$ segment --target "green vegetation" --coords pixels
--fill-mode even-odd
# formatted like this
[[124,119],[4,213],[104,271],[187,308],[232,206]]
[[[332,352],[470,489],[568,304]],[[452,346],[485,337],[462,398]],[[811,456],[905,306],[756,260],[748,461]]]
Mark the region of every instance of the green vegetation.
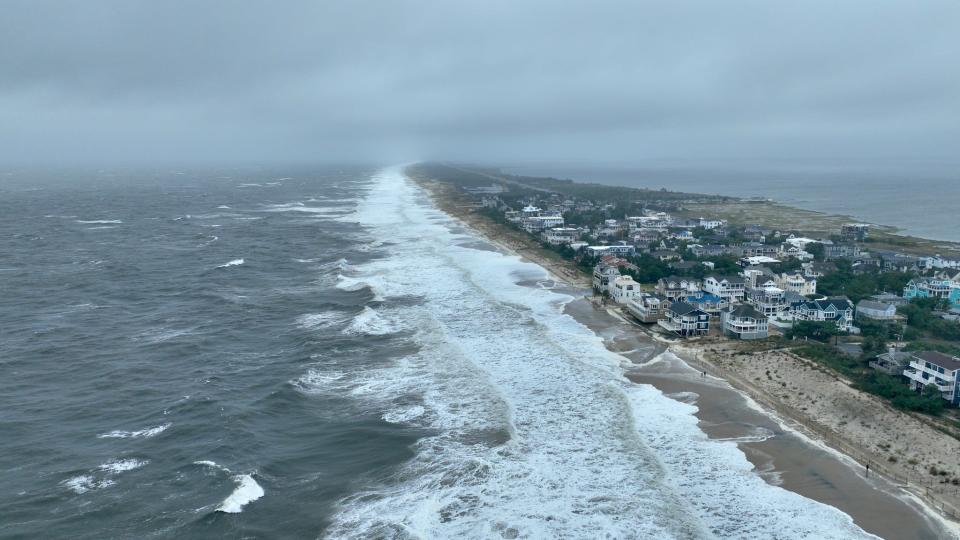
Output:
[[844,259],[836,260],[837,270],[818,279],[818,292],[828,296],[847,296],[852,302],[856,303],[875,294],[887,291],[902,291],[907,282],[912,278],[912,274],[900,272],[888,272],[882,273],[876,272],[854,273],[850,261]]
[[929,386],[920,393],[915,392],[897,378],[869,368],[863,359],[859,359],[845,355],[829,345],[814,342],[810,342],[794,349],[795,353],[821,364],[851,379],[857,388],[888,400],[891,405],[899,409],[934,415],[940,414],[946,405],[935,386]]
[[821,342],[826,343],[841,333],[837,328],[836,323],[831,321],[796,321],[793,325],[791,329],[786,332],[785,337],[789,339],[812,339]]
[[950,321],[943,319],[934,313],[935,309],[947,307],[943,301],[931,298],[914,298],[910,304],[898,308],[898,313],[907,317],[908,326],[923,336],[949,341],[960,341],[960,321]]
[[945,401],[941,398],[939,390],[934,385],[929,385],[923,389],[922,393],[918,393],[912,390],[897,378],[880,372],[872,371],[862,376],[857,382],[857,388],[890,400],[891,405],[900,409],[935,415],[941,414],[945,406]]

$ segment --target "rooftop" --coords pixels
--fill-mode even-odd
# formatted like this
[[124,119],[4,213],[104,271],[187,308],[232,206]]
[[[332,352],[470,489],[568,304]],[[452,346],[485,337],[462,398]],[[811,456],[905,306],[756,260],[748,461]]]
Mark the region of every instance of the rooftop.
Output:
[[913,354],[914,357],[920,360],[942,367],[947,370],[960,370],[960,359],[935,351],[921,351]]

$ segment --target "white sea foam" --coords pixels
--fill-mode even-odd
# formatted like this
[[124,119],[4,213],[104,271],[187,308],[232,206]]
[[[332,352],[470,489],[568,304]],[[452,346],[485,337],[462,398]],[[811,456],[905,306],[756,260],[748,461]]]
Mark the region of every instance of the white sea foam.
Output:
[[63,481],[61,484],[77,494],[82,494],[90,491],[104,488],[114,484],[114,480],[103,478],[97,478],[92,475],[80,475]]
[[424,301],[395,314],[367,307],[350,325],[364,328],[385,320],[411,329],[420,351],[374,373],[351,372],[349,382],[338,389],[359,400],[396,404],[382,416],[400,421],[420,411],[409,406],[412,397],[424,407],[416,422],[426,422],[438,432],[416,444],[416,454],[390,482],[343,500],[328,532],[331,537],[606,537],[867,538],[843,512],[763,482],[733,441],[712,441],[697,427],[696,407],[670,399],[652,387],[633,385],[623,377],[623,358],[606,350],[600,337],[561,311],[571,298],[543,288],[518,286],[514,275],[547,279],[545,271],[512,256],[455,245],[464,235],[449,230],[454,221],[430,206],[424,194],[395,169],[379,172],[365,200],[342,221],[362,223],[374,238],[389,237],[405,249],[357,267],[351,279],[375,283],[385,292],[419,296]]
[[216,207],[219,209],[231,209],[231,207],[226,205],[220,205]]
[[131,458],[127,458],[123,459],[118,459],[107,462],[97,467],[102,471],[113,474],[117,474],[142,467],[148,463],[148,460],[143,460]]
[[235,259],[221,265],[218,265],[217,268],[225,268],[242,265],[245,264],[245,260],[242,258],[238,258],[240,259]]
[[350,324],[343,332],[347,334],[360,335],[383,335],[395,332],[399,330],[398,325],[372,308],[367,305],[364,310],[353,318]]
[[97,435],[98,438],[144,438],[151,437],[163,432],[171,426],[171,422],[140,430],[132,431],[125,431],[117,430],[102,434]]
[[264,495],[264,490],[249,473],[242,475],[238,475],[233,478],[237,485],[235,489],[221,504],[216,511],[227,513],[240,513],[244,506],[260,498]]
[[402,409],[388,412],[383,415],[384,420],[391,423],[406,423],[423,416],[425,412],[425,407],[417,405],[406,409]]
[[121,224],[124,222],[121,220],[76,220],[77,223],[84,224]]
[[341,206],[320,207],[308,206],[301,202],[296,202],[292,203],[265,205],[265,211],[270,212],[296,212],[312,214],[319,216],[329,215],[332,216],[341,216],[349,211],[349,207]]
[[312,329],[325,328],[345,322],[350,319],[350,315],[340,312],[323,312],[325,313],[308,314],[302,315],[296,319],[297,326],[304,329]]

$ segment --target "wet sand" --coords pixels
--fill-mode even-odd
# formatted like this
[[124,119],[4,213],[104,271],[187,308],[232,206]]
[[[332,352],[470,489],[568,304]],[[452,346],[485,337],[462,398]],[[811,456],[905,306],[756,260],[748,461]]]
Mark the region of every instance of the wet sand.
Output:
[[837,508],[851,516],[862,529],[883,538],[928,540],[955,537],[955,533],[945,526],[941,520],[927,512],[921,504],[898,487],[875,474],[870,475],[853,461],[805,437],[762,409],[721,379],[702,375],[693,362],[689,365],[634,326],[584,298],[580,298],[567,306],[568,313],[603,337],[608,347],[631,360],[633,364],[626,377],[639,384],[650,384],[672,398],[696,405],[700,428],[712,439],[736,441],[759,475],[769,483]]

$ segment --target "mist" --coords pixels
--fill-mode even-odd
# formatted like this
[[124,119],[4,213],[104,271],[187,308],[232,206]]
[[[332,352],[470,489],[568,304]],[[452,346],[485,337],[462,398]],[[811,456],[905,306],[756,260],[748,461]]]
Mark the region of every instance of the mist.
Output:
[[0,164],[70,164],[316,162],[395,162],[431,159],[499,163],[570,162],[613,163],[701,160],[741,162],[786,160],[807,163],[955,161],[960,130],[960,3],[949,1],[842,3],[815,1],[791,4],[758,1],[596,2],[560,5],[554,2],[223,2],[37,1],[5,1],[0,32]]

